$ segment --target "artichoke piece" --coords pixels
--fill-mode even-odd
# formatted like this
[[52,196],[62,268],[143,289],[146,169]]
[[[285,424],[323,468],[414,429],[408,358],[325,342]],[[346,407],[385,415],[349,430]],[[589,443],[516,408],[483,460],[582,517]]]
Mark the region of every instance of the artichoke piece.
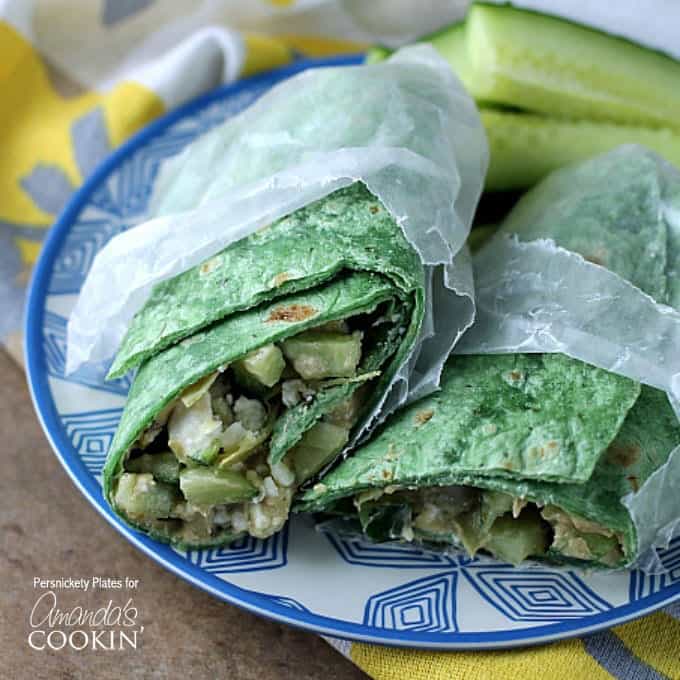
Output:
[[214,460],[220,448],[220,439],[222,432],[222,421],[213,415],[209,391],[205,393],[188,409],[183,402],[179,401],[173,411],[168,423],[168,444],[170,448],[180,461],[185,463],[192,460],[198,462],[208,464]]
[[182,393],[179,398],[183,404],[187,409],[191,408],[203,395],[207,393],[220,374],[219,371],[207,375],[197,381],[185,389]]
[[244,461],[254,453],[271,435],[278,413],[278,409],[272,408],[260,429],[254,432],[245,428],[241,422],[237,421],[230,425],[223,434],[221,444],[223,450],[218,459],[216,464],[221,470]]

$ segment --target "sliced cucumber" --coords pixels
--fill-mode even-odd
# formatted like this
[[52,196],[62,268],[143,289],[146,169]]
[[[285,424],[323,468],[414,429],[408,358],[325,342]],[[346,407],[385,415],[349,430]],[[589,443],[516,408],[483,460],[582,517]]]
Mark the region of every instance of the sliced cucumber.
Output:
[[[520,189],[533,185],[554,169],[588,158],[626,143],[642,144],[659,153],[672,163],[680,164],[680,62],[622,39],[557,18],[507,6],[491,6],[478,3],[471,8],[465,21],[426,38],[447,60],[480,106],[490,148],[490,163],[485,189],[490,190]],[[389,49],[375,48],[369,55],[371,62],[389,57]]]
[[[680,64],[671,58],[616,37],[557,18],[510,7],[478,4],[471,8],[466,21],[466,63],[462,64],[466,83],[477,100],[493,101],[526,110],[561,116],[635,124],[680,128]],[[460,57],[456,40],[451,62]]]
[[582,120],[564,120],[538,115],[497,110],[482,109],[481,113],[490,148],[490,165],[486,180],[486,190],[502,190],[527,187],[536,183],[552,171],[567,164],[583,160],[626,143],[636,143],[641,144],[657,152],[676,165],[680,165],[680,134],[670,129],[661,129]]

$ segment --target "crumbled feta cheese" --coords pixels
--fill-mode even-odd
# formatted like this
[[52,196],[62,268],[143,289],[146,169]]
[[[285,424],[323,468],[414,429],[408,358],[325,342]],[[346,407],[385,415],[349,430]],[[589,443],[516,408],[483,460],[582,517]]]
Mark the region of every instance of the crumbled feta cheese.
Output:
[[236,417],[248,431],[256,432],[261,429],[266,420],[266,411],[263,405],[257,400],[248,398],[244,396],[240,396],[236,401],[233,408]]
[[282,389],[282,400],[285,407],[290,408],[296,405],[302,400],[309,401],[313,398],[315,391],[301,379],[293,379],[282,382]]
[[264,486],[265,495],[268,497],[276,497],[279,495],[278,488],[276,484],[271,476],[267,476],[264,480],[263,486]]
[[271,474],[275,481],[280,485],[286,487],[292,486],[295,482],[295,473],[283,462],[279,462],[271,466]]

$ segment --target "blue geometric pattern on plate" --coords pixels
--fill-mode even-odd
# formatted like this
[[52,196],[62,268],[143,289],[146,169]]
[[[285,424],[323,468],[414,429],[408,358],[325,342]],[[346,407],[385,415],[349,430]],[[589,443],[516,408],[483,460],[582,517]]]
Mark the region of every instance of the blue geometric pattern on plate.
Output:
[[186,551],[186,558],[192,563],[204,570],[215,575],[277,569],[287,565],[288,529],[287,525],[282,531],[264,540],[256,539],[250,536],[246,536],[238,539],[229,546]]
[[636,601],[658,592],[675,583],[680,583],[680,537],[676,537],[670,543],[667,549],[659,552],[661,562],[667,571],[659,574],[647,574],[639,570],[630,571],[629,596],[630,601]]
[[66,381],[125,396],[129,390],[131,379],[128,375],[112,381],[106,381],[105,379],[110,363],[106,362],[92,363],[82,367],[70,375],[66,375],[65,369],[66,357],[66,339],[67,319],[57,314],[47,311],[44,316],[43,335],[43,343],[47,366],[48,374]]
[[67,434],[74,448],[79,454],[89,471],[96,476],[100,475],[111,443],[122,414],[123,408],[115,408],[96,411],[66,414],[61,415],[61,419]]
[[402,569],[415,568],[442,568],[449,569],[453,566],[461,566],[472,563],[472,559],[463,555],[450,555],[422,550],[418,547],[395,543],[383,544],[377,544],[356,538],[347,537],[328,532],[323,533],[343,560],[349,564],[380,568],[397,568]]
[[371,596],[367,601],[364,616],[364,623],[381,628],[425,632],[449,632],[458,630],[456,619],[456,587],[458,574],[454,571],[416,580]]
[[[546,641],[612,626],[678,598],[680,594],[680,539],[662,555],[669,572],[659,577],[635,572],[603,575],[579,575],[551,568],[517,570],[487,558],[474,559],[426,552],[411,546],[373,544],[337,535],[322,538],[302,520],[266,541],[242,538],[230,547],[187,552],[173,550],[131,530],[114,517],[101,496],[100,470],[121,412],[119,406],[129,387],[129,377],[109,383],[104,380],[108,365],[91,366],[69,376],[64,376],[66,315],[71,296],[78,294],[96,254],[111,237],[145,219],[154,179],[163,160],[179,152],[198,135],[243,110],[267,89],[299,70],[320,64],[312,62],[226,86],[158,120],[110,156],[78,191],[47,236],[34,275],[27,310],[26,345],[27,372],[36,407],[60,460],[89,500],[133,543],[177,574],[217,596],[256,612],[324,634],[406,646],[450,649],[510,646]],[[480,596],[494,609],[487,625]],[[351,63],[353,59],[341,58],[331,63]]]
[[575,573],[538,569],[507,569],[489,568],[463,572],[470,583],[487,602],[511,620],[523,622],[557,620],[579,618],[609,610],[612,605],[594,592]]
[[116,221],[109,219],[88,219],[75,224],[67,237],[62,257],[58,258],[55,263],[49,289],[49,294],[74,294],[78,293],[97,253],[113,236],[122,231],[124,227]]

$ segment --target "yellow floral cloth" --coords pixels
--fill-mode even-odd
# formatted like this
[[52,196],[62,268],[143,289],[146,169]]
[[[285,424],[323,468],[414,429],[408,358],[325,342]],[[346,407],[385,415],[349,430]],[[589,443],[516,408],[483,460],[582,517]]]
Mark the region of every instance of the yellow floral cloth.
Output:
[[[453,21],[462,11],[466,1],[354,0],[226,0],[198,3],[175,0],[0,0],[0,273],[0,342],[21,362],[21,328],[25,290],[45,233],[79,184],[111,150],[158,115],[219,84],[287,63],[300,55],[315,56],[361,51],[367,43],[401,44]],[[443,679],[507,678],[569,680],[608,678],[680,678],[680,604],[644,619],[583,638],[535,648],[493,652],[438,653],[393,649],[329,639],[330,643],[374,678]]]

